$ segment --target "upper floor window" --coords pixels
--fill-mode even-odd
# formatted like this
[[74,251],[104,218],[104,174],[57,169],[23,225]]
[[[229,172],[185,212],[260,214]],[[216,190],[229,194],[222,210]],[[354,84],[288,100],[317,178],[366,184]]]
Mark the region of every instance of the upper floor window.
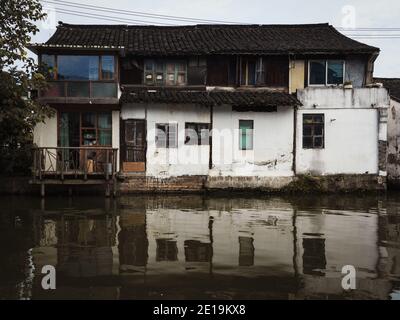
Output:
[[328,85],[339,85],[344,83],[344,72],[345,64],[343,60],[313,60],[309,62],[309,85],[319,85],[323,86]]
[[240,80],[241,78],[240,84],[245,86],[254,85],[255,85],[256,81],[256,60],[253,58],[242,58],[241,61],[241,75]]
[[186,85],[187,81],[187,66],[185,61],[170,61],[150,60],[146,60],[144,64],[144,83],[147,85],[160,85],[175,86]]
[[241,58],[240,71],[240,85],[245,86],[250,86],[263,83],[265,79],[265,69],[262,58],[246,57]]
[[47,55],[45,54],[41,56],[41,62],[47,74],[51,79],[64,80],[115,80],[115,60],[114,56],[105,55],[101,56],[83,55]]

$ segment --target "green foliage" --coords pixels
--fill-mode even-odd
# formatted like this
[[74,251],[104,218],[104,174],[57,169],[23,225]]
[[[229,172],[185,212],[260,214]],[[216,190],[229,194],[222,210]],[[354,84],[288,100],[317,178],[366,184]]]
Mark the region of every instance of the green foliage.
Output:
[[42,11],[42,7],[38,0],[0,0],[0,90],[0,174],[6,174],[27,173],[29,170],[33,137],[33,129],[36,124],[44,120],[46,116],[52,116],[54,111],[49,107],[29,98],[30,90],[40,90],[46,87],[45,77],[38,72],[38,68],[33,59],[27,56],[26,47],[29,43],[32,34],[36,33],[38,29],[34,22],[42,19],[46,16]]

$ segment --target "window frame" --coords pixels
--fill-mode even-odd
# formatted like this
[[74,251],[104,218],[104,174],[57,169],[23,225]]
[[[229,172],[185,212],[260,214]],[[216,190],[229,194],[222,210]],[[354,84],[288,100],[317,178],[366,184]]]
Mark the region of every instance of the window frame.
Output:
[[[185,59],[145,59],[143,66],[143,84],[150,86],[162,86],[177,87],[186,86],[188,82],[188,61]],[[174,84],[167,84],[167,80],[168,74],[172,74],[167,69],[167,64],[174,64]],[[181,84],[178,83],[178,75],[184,75],[184,82]],[[148,83],[146,78],[150,73],[152,76],[152,83]],[[157,82],[157,75],[162,74],[163,78],[161,82]],[[184,71],[180,71],[178,67],[180,63],[184,67]],[[151,70],[147,70],[145,66],[149,64],[153,65],[152,66]],[[157,65],[162,65],[162,71],[157,69]]]
[[[205,146],[210,145],[210,123],[192,122],[185,122],[185,139],[184,143],[185,145],[194,146],[198,145],[199,146]],[[194,126],[195,126],[195,130],[197,135],[197,143],[190,143],[191,140],[185,140],[188,136],[187,132],[188,128],[189,125]],[[204,141],[201,137],[201,131],[200,127],[203,127],[201,126],[206,126],[208,131],[207,135],[207,139],[205,139],[205,143],[201,143]]]
[[[308,75],[307,82],[308,86],[313,87],[317,87],[338,86],[343,86],[345,82],[346,62],[344,59],[310,59],[312,60],[308,60]],[[343,68],[343,79],[342,83],[338,84],[332,84],[328,83],[328,66],[329,62],[342,62]],[[322,60],[325,64],[325,83],[323,84],[312,84],[310,83],[311,73],[311,63],[314,62],[322,62]]]
[[[155,126],[156,131],[155,134],[155,144],[156,148],[174,149],[178,148],[178,123],[156,123]],[[166,133],[165,146],[164,145],[160,145],[158,139],[158,131],[160,126],[164,126],[166,129]],[[171,128],[174,128],[175,136],[175,140],[173,144],[172,146],[171,144],[171,140],[170,136]]]
[[[244,151],[254,150],[254,120],[250,119],[239,119],[239,150]],[[249,130],[253,130],[251,132],[251,148],[248,148],[246,144],[246,148],[243,148],[242,137],[243,133],[242,132],[241,126],[241,122],[251,122],[251,129]],[[246,135],[247,137],[247,132]]]
[[[305,149],[325,149],[325,114],[323,113],[303,113],[302,116],[302,148]],[[307,125],[311,126],[312,131],[310,135],[304,135],[304,126]],[[315,132],[315,126],[318,125],[322,125],[322,134],[320,135],[316,135]],[[312,140],[312,146],[305,146],[304,139],[306,138],[311,138]],[[322,140],[322,146],[316,146],[315,143],[315,138],[321,138]],[[310,123],[305,123],[305,118],[307,117],[312,117],[312,122]],[[314,117],[318,117],[322,117],[322,122],[318,122],[314,121]]]
[[[240,70],[239,85],[243,87],[253,87],[257,85],[257,69],[258,59],[254,57],[240,57]],[[254,62],[254,84],[249,84],[249,62]],[[242,83],[243,71],[243,62],[245,62],[245,83]]]
[[[54,63],[54,74],[53,78],[49,79],[49,81],[54,81],[77,82],[114,82],[118,81],[119,76],[118,75],[118,57],[113,54],[60,54],[42,53],[39,57],[39,65],[43,68],[42,57],[43,55],[52,56]],[[58,58],[60,56],[69,56],[73,57],[80,56],[97,57],[98,63],[98,79],[94,80],[89,79],[85,80],[79,79],[59,79],[58,67],[59,63]],[[103,56],[108,56],[113,57],[113,63],[114,69],[113,74],[113,78],[109,79],[103,79],[102,70],[102,64]]]
[[[81,111],[77,112],[73,111],[60,111],[57,122],[58,132],[58,140],[57,145],[60,145],[59,137],[61,125],[62,113],[75,113],[79,114],[79,143],[80,147],[112,147],[112,134],[113,130],[112,123],[112,112],[101,111],[97,112],[98,111]],[[83,144],[84,139],[83,136],[83,132],[86,130],[92,130],[95,134],[95,138],[96,144],[92,145],[93,146]],[[94,113],[95,117],[94,127],[83,127],[83,115],[86,113]],[[111,128],[100,128],[99,123],[99,114],[106,114],[110,116],[111,122]],[[110,132],[111,140],[111,144],[107,144],[103,145],[99,144],[100,131],[105,131]]]

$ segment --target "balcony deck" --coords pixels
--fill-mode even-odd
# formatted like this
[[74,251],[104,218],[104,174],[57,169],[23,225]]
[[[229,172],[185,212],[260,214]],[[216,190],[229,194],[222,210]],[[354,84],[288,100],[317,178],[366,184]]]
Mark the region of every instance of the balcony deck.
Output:
[[113,188],[113,194],[115,197],[116,191],[117,155],[118,149],[114,148],[102,147],[39,147],[33,149],[33,158],[32,177],[31,184],[36,184],[41,186],[41,194],[44,198],[46,185],[105,185],[106,189],[106,196],[110,196],[112,186]]

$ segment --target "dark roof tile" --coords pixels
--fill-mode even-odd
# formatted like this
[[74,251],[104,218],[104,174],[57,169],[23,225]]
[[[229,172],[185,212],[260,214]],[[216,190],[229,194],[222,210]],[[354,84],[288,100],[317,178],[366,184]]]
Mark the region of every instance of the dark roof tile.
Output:
[[369,53],[378,52],[379,49],[353,40],[340,33],[333,27],[328,24],[282,25],[204,25],[182,26],[149,26],[127,25],[74,25],[61,23],[51,38],[42,46],[47,47],[57,46],[72,47],[76,46],[93,47],[98,46],[103,47],[124,48],[128,53],[140,55],[176,55],[199,54],[261,54],[296,53],[300,54],[309,53]]
[[375,82],[378,82],[383,83],[384,87],[388,89],[390,94],[391,98],[399,102],[400,102],[400,78],[374,78]]
[[292,95],[281,92],[264,90],[252,91],[222,91],[218,90],[208,91],[201,91],[181,90],[164,88],[160,89],[125,88],[120,99],[120,103],[182,103],[184,104],[189,103],[205,105],[216,105],[229,104],[235,107],[246,107],[265,108],[281,106],[297,106],[302,104]]

